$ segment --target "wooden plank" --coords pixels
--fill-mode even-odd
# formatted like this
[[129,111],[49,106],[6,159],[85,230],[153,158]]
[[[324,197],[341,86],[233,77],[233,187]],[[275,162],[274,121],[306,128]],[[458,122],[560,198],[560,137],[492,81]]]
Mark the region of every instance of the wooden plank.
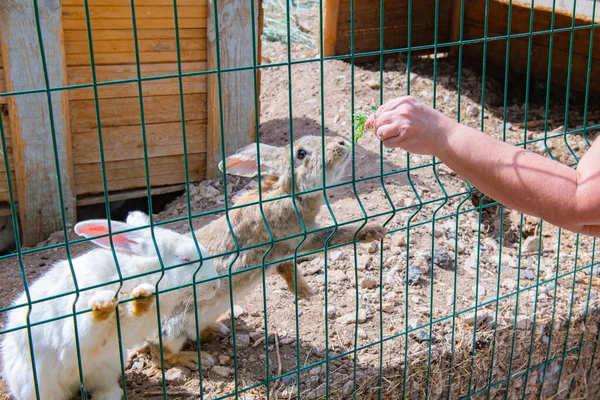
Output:
[[[148,81],[144,82],[142,86],[142,92],[144,97],[179,95],[179,84],[176,78],[171,79]],[[104,99],[115,98],[138,97],[138,87],[136,83],[128,83],[126,84],[118,84],[98,87],[98,99]],[[196,76],[183,79],[183,93],[187,94],[200,93],[207,93],[207,87],[206,78],[201,76]],[[81,88],[83,89],[69,90],[69,100],[94,100],[94,93],[92,88]],[[190,78],[199,78],[197,79],[188,79]]]
[[[34,94],[9,97],[8,102],[13,143],[23,243],[28,246],[34,245],[54,231],[62,228],[61,214],[64,209],[68,223],[75,221],[75,201],[70,150],[69,114],[67,93],[54,91],[50,106],[45,94]],[[16,91],[44,87],[44,74],[38,40],[33,3],[16,0],[5,0],[0,3],[0,24],[3,28],[1,40],[6,86],[9,91]],[[50,86],[63,86],[66,82],[66,66],[63,48],[61,9],[59,1],[38,2],[39,15]],[[49,114],[49,107],[52,109],[62,184],[58,187]],[[59,202],[59,189],[63,193],[64,205]]]
[[[103,30],[129,30],[133,29],[131,19],[121,19],[104,18],[92,20],[91,23],[92,31]],[[175,26],[173,18],[147,19],[147,18],[135,20],[137,29],[174,29]],[[178,24],[180,29],[195,29],[207,27],[207,18],[187,18],[185,19],[179,19]],[[64,20],[64,30],[76,30],[87,31],[87,27],[85,19]]]
[[[94,60],[97,65],[131,64],[135,62],[136,58],[134,52],[128,53],[113,53],[95,54]],[[140,52],[140,63],[156,63],[173,62],[177,61],[177,51],[157,51],[155,52]],[[192,50],[190,51],[180,51],[182,62],[207,61],[207,50]],[[66,58],[69,66],[83,66],[90,65],[90,56],[87,54],[68,54]]]
[[[92,37],[94,42],[104,40],[128,40],[133,41],[134,37],[133,30],[94,30]],[[176,40],[175,29],[138,29],[137,34],[138,40],[169,39]],[[179,29],[179,35],[180,39],[206,39],[206,29],[199,29]],[[72,41],[88,41],[87,30],[68,30],[64,32],[65,39],[65,43]]]
[[[125,79],[133,79],[137,78],[137,68],[135,64],[124,64],[122,65],[105,65],[96,67],[96,78],[98,82],[111,81]],[[155,64],[140,64],[141,77],[147,77],[159,76],[177,73],[177,63],[159,63]],[[70,85],[90,83],[93,81],[90,66],[76,67],[68,67],[68,81]],[[182,72],[186,72],[205,71],[207,67],[207,62],[187,62],[181,64]],[[187,77],[183,79],[191,79],[195,77]]]
[[[208,79],[208,114],[207,165],[207,177],[215,177],[218,170],[217,166],[221,158],[221,145],[226,155],[232,154],[239,149],[254,141],[256,125],[255,114],[255,94],[258,95],[259,88],[255,88],[252,70],[221,73],[221,108],[219,102],[219,90],[216,74],[211,74]],[[209,7],[207,26],[208,24],[209,69],[216,68],[216,36],[214,19],[218,17],[219,25],[219,37],[221,68],[230,68],[253,65],[253,55],[251,50],[253,43],[259,41],[258,33],[259,29],[255,29],[257,36],[253,41],[252,34],[252,24],[258,24],[258,2],[255,1],[254,22],[251,17],[250,3],[233,0],[221,0],[218,7],[219,15],[215,16],[213,7]],[[221,129],[219,115],[223,113],[225,143],[221,143],[220,136]],[[230,18],[234,14],[238,18]]]
[[[89,6],[89,17],[93,24],[95,19],[103,19],[107,18],[116,19],[132,20],[132,10],[130,5],[125,6]],[[136,21],[147,19],[174,19],[174,8],[172,4],[169,6],[140,6],[136,4],[135,9],[135,13]],[[185,6],[178,5],[178,16],[179,20],[183,20],[193,18],[198,19],[207,17],[207,5]],[[84,7],[78,6],[63,6],[63,20],[75,20],[80,19],[85,20],[86,16]]]
[[[137,126],[115,127],[102,129],[102,135],[105,162],[119,161],[131,159],[143,159],[144,155],[141,124]],[[146,126],[147,150],[149,158],[179,155],[183,154],[183,142],[182,125],[179,121],[174,123],[150,124]],[[73,158],[76,164],[91,163],[100,163],[100,151],[98,133],[94,131],[75,135],[73,139]],[[187,121],[186,127],[187,154],[206,152],[206,121]]]
[[[108,189],[112,191],[145,188],[146,184],[145,164],[143,160],[126,160],[124,161],[110,162],[105,164],[106,175],[108,184]],[[151,186],[159,186],[185,183],[184,157],[180,156],[174,156],[153,158],[148,160]],[[76,187],[78,195],[98,193],[103,193],[102,174],[101,163],[83,164],[74,166]],[[191,154],[188,158],[189,178],[192,182],[205,177],[206,154]]]
[[[111,193],[107,196],[109,202],[121,201],[139,198],[147,198],[148,193],[147,189],[136,189],[134,190],[128,190],[116,193]],[[186,189],[186,184],[179,184],[177,185],[171,185],[151,188],[150,192],[152,196],[181,191]],[[77,202],[77,207],[82,206],[105,203],[105,198],[103,194],[101,195],[91,195],[78,197]],[[3,211],[3,207],[0,207],[0,216]]]
[[[131,40],[94,40],[93,47],[95,54],[104,53],[112,53],[129,52],[133,53],[135,50],[135,43]],[[138,47],[138,51],[143,52],[175,51],[177,48],[175,39],[143,39],[137,41]],[[87,41],[69,41],[65,43],[65,51],[67,55],[78,54],[90,55],[90,49]],[[199,50],[206,50],[207,46],[206,41],[195,39],[184,39],[180,40],[180,51]]]
[[[131,0],[88,0],[87,2],[89,7],[110,7],[119,6],[126,7],[131,5]],[[135,6],[173,6],[173,0],[135,0]],[[206,0],[177,0],[178,6],[206,6]],[[63,0],[63,6],[75,6],[84,7],[84,0]]]
[[322,54],[326,57],[335,55],[336,43],[337,43],[338,21],[340,0],[325,0],[323,15],[324,22],[323,31],[324,36],[323,39],[323,45]]
[[[99,107],[102,127],[114,127],[140,124],[140,104],[138,98],[121,98],[117,99],[99,99]],[[144,98],[144,109],[145,123],[149,124],[181,121],[181,114],[179,104],[179,96],[157,96]],[[95,104],[94,100],[79,100],[70,102],[71,112],[71,130],[73,134],[97,130]],[[186,120],[207,120],[206,94],[184,94]]]

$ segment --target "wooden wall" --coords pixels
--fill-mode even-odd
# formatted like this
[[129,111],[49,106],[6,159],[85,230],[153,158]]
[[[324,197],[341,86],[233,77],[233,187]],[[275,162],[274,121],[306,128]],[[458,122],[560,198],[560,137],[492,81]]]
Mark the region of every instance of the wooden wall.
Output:
[[[584,91],[586,85],[590,38],[590,28],[575,30],[571,67],[572,71],[570,84],[573,90]],[[555,86],[566,87],[568,78],[570,39],[570,31],[554,33],[552,49],[551,80]],[[531,78],[547,81],[550,33],[533,35],[531,51]],[[469,0],[464,11],[464,40],[480,38],[484,37],[485,0]],[[488,37],[507,35],[509,2],[505,0],[491,0],[489,6]],[[528,37],[510,39],[510,49],[509,68],[517,73],[527,74]],[[487,55],[488,71],[503,76],[506,63],[506,46],[507,40],[488,41]],[[526,4],[513,2],[511,25],[511,34],[529,33],[530,17],[530,9]],[[590,89],[595,92],[600,92],[600,80],[594,79],[600,72],[600,29],[596,27],[593,43]],[[540,6],[535,3],[533,31],[545,31],[551,29],[552,7]],[[483,55],[483,44],[470,44],[463,47],[463,57],[482,63]],[[555,15],[555,29],[568,28],[572,26],[572,18],[570,13],[560,9]],[[575,26],[589,25],[592,21],[584,15],[578,15]],[[458,25],[456,25],[453,33],[454,39],[458,39]],[[458,9],[459,0],[455,0],[455,8]]]
[[[325,56],[350,54],[351,33],[350,24],[350,0],[325,0],[325,8],[324,47],[323,52]],[[355,53],[363,52],[376,51],[380,49],[380,2],[376,0],[354,0],[355,12],[354,31]],[[388,49],[408,47],[408,0],[385,0],[384,5],[384,48]],[[411,46],[432,45],[434,41],[435,11],[435,0],[423,0],[418,2],[412,1],[411,28]],[[439,0],[438,31],[438,43],[448,42],[451,36],[452,16],[452,1]]]
[[[111,192],[146,187],[146,179],[143,146],[141,109],[138,84],[134,82],[100,87],[98,91],[98,104],[108,187]],[[174,185],[185,181],[183,158],[182,122],[178,78],[142,82],[142,88],[144,117],[151,186]],[[137,78],[136,57],[130,0],[89,0],[94,57],[98,82],[133,79]],[[141,77],[177,74],[177,59],[173,4],[172,0],[136,0],[135,12]],[[77,196],[102,193],[103,189],[95,101],[92,87],[69,91],[75,186]],[[189,175],[191,181],[203,178],[206,167],[207,83],[206,75],[184,77],[183,82]],[[83,0],[63,0],[64,45],[66,54],[68,85],[92,83],[92,74]],[[206,70],[207,52],[206,30],[207,18],[207,0],[178,0],[180,48],[183,72]]]

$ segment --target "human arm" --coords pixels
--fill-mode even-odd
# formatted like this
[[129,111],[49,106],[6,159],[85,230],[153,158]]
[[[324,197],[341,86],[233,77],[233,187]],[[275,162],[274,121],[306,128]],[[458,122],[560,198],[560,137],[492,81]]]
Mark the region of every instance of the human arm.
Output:
[[498,140],[478,130],[464,126],[410,97],[403,97],[386,102],[365,124],[374,127],[376,134],[383,142],[386,147],[401,147],[410,152],[434,155],[458,174],[489,196],[509,207],[524,213],[540,217],[553,224],[575,232],[600,237],[600,141],[596,142],[581,159],[576,170],[558,162]]

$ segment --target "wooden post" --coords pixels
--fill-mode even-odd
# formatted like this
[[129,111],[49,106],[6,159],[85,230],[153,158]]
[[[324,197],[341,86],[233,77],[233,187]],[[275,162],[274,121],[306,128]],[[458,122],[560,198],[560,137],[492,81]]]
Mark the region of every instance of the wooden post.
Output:
[[[35,245],[49,234],[62,228],[61,208],[58,187],[48,101],[46,93],[13,95],[7,99],[12,136],[20,218],[23,244],[29,246]],[[0,37],[7,91],[18,91],[46,88],[33,4],[32,0],[1,0],[0,5]],[[64,49],[60,0],[37,0],[50,87],[64,86],[67,82]],[[55,90],[52,94],[52,108],[62,183],[62,191],[66,216],[69,224],[75,221],[75,200],[73,187],[69,120],[68,115],[68,92]]]
[[[254,79],[252,70],[221,72],[221,86],[222,110],[219,109],[218,79],[216,74],[210,74],[208,80],[208,124],[207,147],[207,178],[213,178],[221,175],[217,165],[221,160],[221,147],[219,111],[223,112],[225,156],[233,154],[239,149],[253,142],[255,137],[255,122]],[[250,1],[228,0],[219,0],[217,4],[218,12],[220,59],[220,65],[221,69],[252,66],[253,46]],[[209,0],[207,29],[208,39],[208,60],[210,69],[216,69],[216,36],[214,22],[214,1]],[[259,1],[255,1],[256,46],[260,42],[259,30]],[[260,53],[257,61],[260,62]]]
[[324,21],[323,31],[324,35],[323,40],[323,47],[322,52],[324,57],[332,56],[336,55],[336,50],[338,27],[339,6],[340,0],[325,0],[324,3],[323,17]]

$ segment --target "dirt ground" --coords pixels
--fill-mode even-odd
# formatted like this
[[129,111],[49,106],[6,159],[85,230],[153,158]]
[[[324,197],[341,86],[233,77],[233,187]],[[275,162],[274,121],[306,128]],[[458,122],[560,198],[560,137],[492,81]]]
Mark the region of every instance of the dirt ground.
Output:
[[[323,268],[324,256],[298,264],[315,295],[309,300],[296,300],[280,277],[272,276],[240,303],[235,318],[237,374],[234,370],[234,351],[230,335],[201,345],[218,360],[215,366],[204,369],[200,383],[197,364],[175,367],[178,378],[167,381],[168,399],[197,398],[201,384],[204,398],[217,398],[234,393],[236,380],[243,399],[282,398],[322,398],[329,388],[334,397],[345,398],[356,392],[356,398],[396,398],[405,393],[408,398],[443,398],[450,389],[453,398],[473,394],[485,397],[487,384],[493,383],[490,396],[529,397],[540,391],[546,397],[592,396],[599,383],[595,355],[598,315],[598,289],[588,284],[590,265],[600,257],[591,238],[578,236],[495,205],[490,206],[445,165],[433,166],[431,157],[408,155],[404,151],[382,149],[377,139],[368,134],[356,145],[354,161],[342,181],[350,183],[327,191],[336,221],[344,222],[368,217],[385,224],[390,233],[379,250],[379,243],[360,244],[328,252],[328,271]],[[293,137],[324,132],[351,138],[352,93],[354,89],[354,110],[363,111],[380,102],[380,66],[378,60],[352,68],[347,60],[324,61],[322,81],[319,62],[262,69],[260,142],[281,146],[290,142],[289,90],[291,90]],[[462,72],[460,107],[461,122],[486,132],[514,144],[529,140],[528,148],[548,157],[544,139],[545,90],[536,84],[531,93],[528,130],[524,134],[524,87],[517,76],[509,83],[506,112],[503,106],[504,82],[486,76],[485,104],[482,111],[480,65],[467,64]],[[406,93],[410,81],[410,94],[431,105],[435,95],[436,107],[455,119],[458,113],[457,60],[444,56],[437,59],[413,56],[409,75],[406,54],[385,56],[382,72],[383,101]],[[161,371],[144,350],[133,353],[127,368],[127,392],[130,399],[163,398]],[[223,207],[223,182],[218,180],[196,182],[190,191],[193,214]],[[546,145],[554,158],[572,164],[589,147],[581,134],[547,140]],[[5,307],[23,289],[17,260],[0,260],[1,307]],[[62,247],[23,256],[27,279],[34,279],[65,255]],[[564,97],[553,95],[547,135],[558,135],[564,131]],[[264,41],[262,63],[287,62],[285,43]],[[187,215],[186,197],[181,196],[156,217],[165,220]],[[298,21],[315,38],[319,30],[316,7],[304,11]],[[573,94],[568,129],[581,128],[583,103]],[[291,54],[295,61],[319,56],[313,45],[293,44]],[[228,177],[228,195],[231,200],[251,183],[249,179]],[[590,103],[588,126],[600,123],[600,110]],[[61,231],[36,247],[63,243]],[[318,217],[321,224],[333,223],[325,206]],[[218,216],[207,216],[193,220],[196,228]],[[72,255],[80,254],[87,246],[73,246]],[[184,221],[168,226],[184,232]],[[586,138],[593,141],[599,132],[589,131]],[[276,4],[265,15],[280,13]],[[437,66],[437,82],[433,80],[434,62]],[[368,177],[354,186],[349,181]],[[528,366],[538,367],[525,375]],[[321,108],[321,85],[325,104]],[[265,322],[270,336],[265,339]],[[222,320],[230,326],[228,315]]]

